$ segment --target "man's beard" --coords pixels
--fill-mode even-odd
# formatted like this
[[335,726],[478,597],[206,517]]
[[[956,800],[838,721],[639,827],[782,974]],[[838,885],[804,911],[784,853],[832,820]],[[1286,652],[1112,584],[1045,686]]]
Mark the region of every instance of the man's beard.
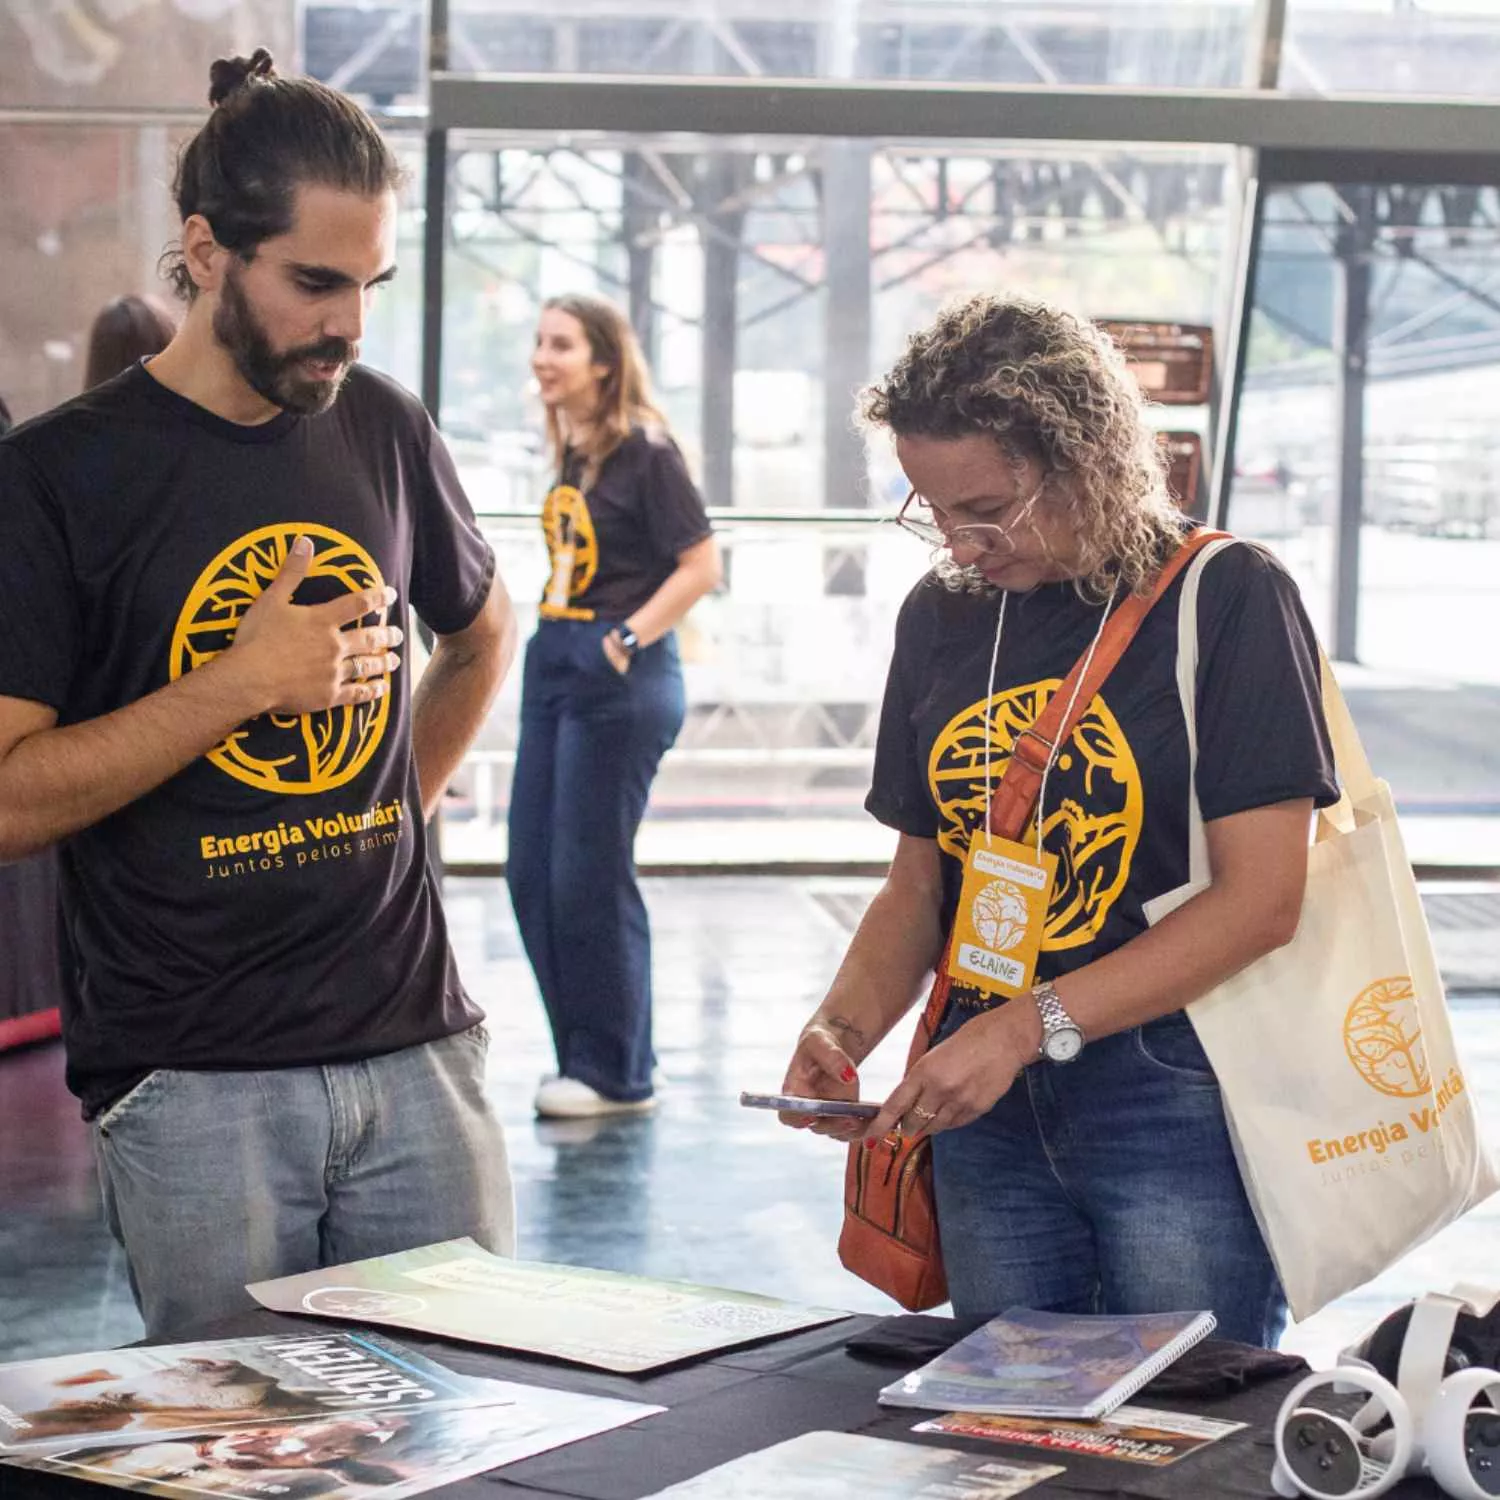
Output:
[[[303,415],[316,415],[329,409],[335,401],[355,352],[347,340],[328,338],[278,355],[240,286],[238,277],[232,269],[225,278],[213,320],[213,333],[231,357],[240,375],[259,395],[280,408]],[[303,360],[337,362],[344,366],[333,379],[314,380],[300,373]]]

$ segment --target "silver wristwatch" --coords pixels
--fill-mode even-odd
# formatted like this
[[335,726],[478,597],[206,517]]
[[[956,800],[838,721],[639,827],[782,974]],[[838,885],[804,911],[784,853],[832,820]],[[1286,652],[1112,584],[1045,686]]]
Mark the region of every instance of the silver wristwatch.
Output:
[[1034,985],[1031,992],[1036,1004],[1042,1026],[1043,1034],[1038,1056],[1053,1063],[1068,1063],[1078,1058],[1084,1044],[1083,1031],[1066,1011],[1051,981],[1040,981]]

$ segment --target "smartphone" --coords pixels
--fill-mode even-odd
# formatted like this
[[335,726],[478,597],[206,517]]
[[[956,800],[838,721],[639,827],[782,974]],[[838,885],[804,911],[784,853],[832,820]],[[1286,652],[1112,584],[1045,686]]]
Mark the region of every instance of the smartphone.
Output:
[[746,1107],[813,1116],[841,1117],[868,1120],[877,1117],[881,1107],[878,1103],[866,1101],[832,1100],[789,1095],[742,1092],[739,1099],[740,1104]]

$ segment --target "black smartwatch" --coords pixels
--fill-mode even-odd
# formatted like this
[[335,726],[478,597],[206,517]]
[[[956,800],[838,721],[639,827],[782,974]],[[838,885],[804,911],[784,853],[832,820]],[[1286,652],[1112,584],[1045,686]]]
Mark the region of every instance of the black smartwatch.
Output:
[[617,642],[628,658],[633,660],[640,648],[641,644],[634,630],[623,623],[615,629],[614,634]]

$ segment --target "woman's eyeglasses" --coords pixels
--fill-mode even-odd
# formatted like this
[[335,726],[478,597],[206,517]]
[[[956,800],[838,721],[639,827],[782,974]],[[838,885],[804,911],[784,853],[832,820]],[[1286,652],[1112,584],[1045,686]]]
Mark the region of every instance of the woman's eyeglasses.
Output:
[[898,526],[930,545],[951,548],[957,546],[983,554],[998,552],[1008,543],[1011,532],[1028,516],[1043,487],[1038,485],[1037,490],[1017,508],[1016,514],[1005,523],[964,523],[957,525],[945,525],[931,506],[913,488],[894,520]]

